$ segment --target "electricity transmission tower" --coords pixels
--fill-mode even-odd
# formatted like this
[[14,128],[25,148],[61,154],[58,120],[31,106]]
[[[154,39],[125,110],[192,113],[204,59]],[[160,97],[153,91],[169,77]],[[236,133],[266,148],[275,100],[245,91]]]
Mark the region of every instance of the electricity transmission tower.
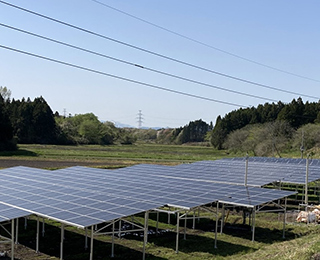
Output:
[[138,125],[139,130],[142,126],[143,120],[143,115],[141,110],[139,110],[137,119],[138,121],[137,120],[138,124]]

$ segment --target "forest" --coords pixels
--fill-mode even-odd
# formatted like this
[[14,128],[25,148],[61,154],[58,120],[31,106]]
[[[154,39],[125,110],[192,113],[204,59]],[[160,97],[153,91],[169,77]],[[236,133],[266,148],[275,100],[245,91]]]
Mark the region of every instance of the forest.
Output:
[[6,87],[0,87],[0,150],[13,150],[17,149],[17,144],[46,144],[69,145],[90,144],[109,145],[117,143],[122,144],[132,144],[137,141],[181,144],[191,142],[203,142],[209,130],[212,130],[212,123],[209,125],[201,120],[194,121],[185,126],[180,128],[161,131],[150,129],[118,128],[111,122],[103,122],[99,121],[98,117],[92,113],[64,116],[61,115],[57,112],[53,113],[49,105],[43,97],[38,97],[33,100],[29,98],[20,100],[10,99],[11,93]]
[[302,150],[300,151],[312,150],[316,151],[320,144],[320,102],[308,102],[304,103],[302,99],[298,98],[287,104],[280,102],[271,104],[267,103],[254,107],[232,111],[223,117],[219,116],[216,120],[215,126],[211,134],[211,144],[218,149],[225,149],[236,152],[250,152],[254,155],[258,156],[277,155],[281,157],[281,151],[288,150]]
[[209,124],[200,119],[190,122],[184,126],[172,129],[157,129],[118,128],[111,122],[102,122],[92,113],[64,116],[54,113],[43,97],[38,97],[33,100],[29,98],[20,100],[11,99],[11,92],[5,87],[0,87],[0,150],[17,150],[17,144],[43,144],[70,145],[93,144],[105,145],[118,144],[133,144],[137,142],[168,144],[191,144],[211,146],[216,149],[223,149],[235,153],[250,153],[256,156],[281,156],[282,151],[294,150],[299,151],[316,151],[320,145],[320,102],[304,102],[300,97],[287,104],[281,102],[260,104],[256,107],[242,108],[227,113],[224,117],[218,116],[214,126],[211,121]]

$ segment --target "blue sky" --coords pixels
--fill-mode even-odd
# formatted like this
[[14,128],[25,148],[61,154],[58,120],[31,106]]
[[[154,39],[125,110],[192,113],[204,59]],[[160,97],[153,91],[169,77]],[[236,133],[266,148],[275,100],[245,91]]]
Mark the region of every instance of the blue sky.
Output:
[[[230,53],[282,70],[310,78],[306,79],[261,66],[196,43],[167,32],[106,7],[91,0],[57,0],[27,1],[11,0],[10,3],[95,32],[123,42],[189,63],[225,74],[281,89],[319,98],[320,75],[320,42],[319,1],[273,0],[264,1],[248,0],[205,0],[201,1],[177,0],[130,1],[126,0],[98,0],[103,3],[148,21]],[[193,98],[163,91],[35,58],[0,48],[0,86],[5,86],[12,91],[12,97],[16,99],[27,97],[33,98],[43,96],[49,104],[54,112],[73,114],[94,113],[99,119],[137,126],[138,111],[142,110],[144,120],[143,126],[179,127],[198,119],[214,123],[218,115],[223,115],[240,107]],[[268,89],[223,77],[160,58],[128,47],[75,30],[16,9],[0,3],[0,23],[28,31],[150,68],[235,91],[242,92],[262,97],[262,99],[254,98],[223,91],[172,78],[76,50],[14,31],[0,25],[0,45],[18,49],[122,77],[178,91],[248,107],[277,100],[287,103],[299,96]],[[312,98],[302,97],[304,101],[314,102],[319,100]]]

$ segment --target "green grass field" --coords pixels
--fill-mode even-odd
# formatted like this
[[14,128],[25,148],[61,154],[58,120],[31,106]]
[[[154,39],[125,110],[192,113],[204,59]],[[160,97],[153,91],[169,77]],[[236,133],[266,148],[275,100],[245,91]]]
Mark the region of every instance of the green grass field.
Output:
[[[119,145],[101,146],[95,145],[73,146],[38,145],[19,145],[19,150],[15,152],[0,152],[0,160],[16,160],[33,161],[35,162],[44,160],[54,162],[72,162],[75,166],[78,161],[82,165],[86,163],[91,166],[95,166],[103,168],[109,168],[122,167],[140,163],[150,163],[172,165],[193,162],[203,160],[214,160],[219,158],[228,157],[227,153],[223,151],[217,151],[211,147],[201,146],[188,146],[145,144],[136,144],[134,145]],[[62,168],[58,164],[52,167],[48,163],[48,167],[41,168]]]
[[[263,213],[257,215],[256,228],[256,241],[252,243],[250,226],[242,226],[241,214],[231,210],[223,233],[218,235],[218,248],[214,250],[214,218],[202,219],[192,230],[192,223],[188,221],[187,230],[187,241],[180,235],[179,253],[175,254],[175,221],[173,217],[169,225],[167,221],[167,215],[161,215],[159,228],[167,231],[158,236],[150,235],[146,250],[148,259],[162,260],[167,259],[179,260],[186,259],[220,259],[224,260],[239,259],[278,259],[282,260],[289,259],[299,260],[320,259],[317,255],[320,251],[320,226],[313,224],[300,224],[292,222],[286,226],[286,238],[282,239],[282,218],[276,213]],[[199,146],[180,146],[148,144],[138,144],[129,146],[120,145],[106,146],[61,146],[39,145],[19,145],[20,150],[13,153],[0,153],[0,162],[14,161],[18,164],[22,162],[31,161],[35,167],[44,161],[50,164],[41,164],[41,167],[51,169],[66,167],[62,162],[83,163],[93,167],[112,168],[122,167],[140,163],[151,163],[172,165],[203,160],[212,160],[230,156],[224,151],[217,151],[211,147]],[[46,259],[59,259],[59,251],[60,235],[59,224],[53,221],[46,220],[46,230],[45,237],[40,238],[40,254],[32,253],[35,248],[35,220],[31,219],[25,231],[21,220],[20,225],[20,230],[17,260]],[[65,246],[65,260],[79,259],[89,259],[89,251],[84,249],[84,230],[67,227]],[[142,259],[142,238],[132,235],[128,235],[121,238],[115,238],[115,259]],[[100,236],[95,238],[94,245],[94,259],[111,259],[111,236]],[[150,216],[149,225],[150,229],[155,230],[156,223],[154,214]],[[143,222],[142,216],[137,216],[134,221]],[[183,220],[179,227],[183,231]],[[49,162],[56,162],[55,167]],[[206,215],[203,211],[200,215]]]

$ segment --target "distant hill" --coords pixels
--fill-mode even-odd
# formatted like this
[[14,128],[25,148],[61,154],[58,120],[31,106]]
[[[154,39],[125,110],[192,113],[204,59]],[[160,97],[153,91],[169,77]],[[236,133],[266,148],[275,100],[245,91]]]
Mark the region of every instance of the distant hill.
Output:
[[[117,128],[136,128],[138,127],[134,126],[128,124],[124,124],[120,122],[116,122],[114,123]],[[141,127],[141,129],[152,129],[157,130],[167,128],[169,127],[162,127],[158,126],[154,127],[143,126],[145,127]]]

